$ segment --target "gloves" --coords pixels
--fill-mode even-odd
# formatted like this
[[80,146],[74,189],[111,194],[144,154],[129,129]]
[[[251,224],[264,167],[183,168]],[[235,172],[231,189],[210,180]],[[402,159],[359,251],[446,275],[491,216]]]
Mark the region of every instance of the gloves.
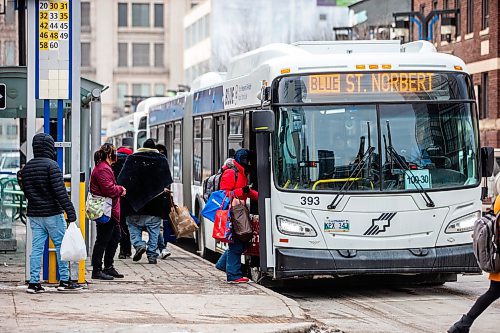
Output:
[[248,194],[250,192],[250,188],[248,185],[242,188],[243,192],[243,193]]

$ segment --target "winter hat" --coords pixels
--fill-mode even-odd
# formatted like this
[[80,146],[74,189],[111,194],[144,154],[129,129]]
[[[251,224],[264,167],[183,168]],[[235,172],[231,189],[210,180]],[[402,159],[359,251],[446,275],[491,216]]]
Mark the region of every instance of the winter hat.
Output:
[[127,155],[131,155],[133,153],[132,149],[125,147],[120,147],[119,149],[118,147],[117,153],[122,153]]
[[143,148],[156,149],[156,145],[153,139],[150,138],[145,141],[144,140],[143,147]]
[[234,158],[238,164],[242,165],[244,167],[248,167],[250,164],[253,154],[250,150],[246,149],[240,149],[236,151]]

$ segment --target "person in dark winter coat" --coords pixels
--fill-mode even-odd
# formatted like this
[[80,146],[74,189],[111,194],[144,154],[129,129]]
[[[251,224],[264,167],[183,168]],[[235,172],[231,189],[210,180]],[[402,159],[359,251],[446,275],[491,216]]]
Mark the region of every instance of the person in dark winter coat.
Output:
[[[106,223],[96,222],[96,228],[97,232],[92,257],[92,264],[93,268],[92,275],[92,279],[110,280],[125,277],[113,268],[114,258],[119,242],[121,234],[120,227],[120,197],[126,194],[126,190],[123,186],[117,185],[111,165],[116,162],[116,150],[112,144],[106,143],[99,148],[94,154],[95,167],[91,173],[90,182],[90,191],[93,195],[110,198],[112,199],[112,206],[111,219]],[[104,271],[102,267],[103,262],[102,261],[104,255]]]
[[[238,175],[236,171],[227,166],[223,167],[223,173],[221,177],[220,189],[232,192],[236,198],[245,201],[249,198],[252,200],[258,200],[258,192],[250,188],[247,176],[250,172],[255,158],[253,152],[246,149],[239,149],[235,154],[233,164],[238,168]],[[233,243],[229,243],[228,248],[220,258],[216,264],[216,268],[227,273],[227,279],[228,283],[244,283],[249,282],[249,279],[243,276],[241,269],[241,256],[245,250],[248,244],[234,238]]]
[[68,221],[73,224],[76,220],[76,213],[73,205],[70,200],[65,187],[62,173],[56,161],[56,154],[54,140],[49,134],[40,133],[34,136],[32,145],[34,158],[26,164],[21,173],[22,187],[28,202],[27,207],[28,222],[32,232],[32,249],[30,257],[30,278],[27,293],[40,293],[45,291],[40,282],[41,261],[47,239],[50,236],[56,248],[57,260],[60,278],[60,283],[57,289],[61,291],[82,289],[81,286],[70,281],[68,262],[62,261],[60,255],[60,248],[66,229],[66,222],[62,212],[66,212]]
[[[160,257],[161,259],[165,259],[169,257],[171,255],[170,250],[169,252],[167,248],[168,242],[166,241],[165,234],[166,230],[169,230],[168,225],[169,227],[170,221],[168,216],[167,214],[167,218],[162,220],[163,230],[164,231],[160,230],[158,241],[158,249],[160,252]],[[167,150],[165,145],[161,144],[157,144],[156,147],[157,150],[166,157],[167,157]],[[167,166],[169,170],[169,174],[170,173],[170,169],[168,166],[168,158],[167,160]]]
[[[125,259],[130,258],[132,254],[131,249],[130,235],[127,224],[126,225],[126,220],[123,214],[120,214],[120,227],[121,231],[120,246],[120,252],[118,258],[121,259]],[[117,149],[117,161],[112,166],[115,178],[117,180],[125,162],[126,158],[133,153],[132,149],[125,147],[121,147]],[[123,211],[123,199],[120,205],[120,210]]]
[[[133,257],[133,261],[139,261],[146,251],[149,263],[156,264],[158,255],[157,251],[160,228],[163,219],[167,218],[169,209],[169,202],[165,193],[172,181],[166,157],[158,152],[152,139],[148,139],[138,151],[128,157],[118,178],[119,183],[127,188],[127,194],[124,201],[128,207],[124,212],[129,229],[132,243],[136,251]],[[149,237],[147,244],[142,239],[142,232],[143,228],[147,230]]]

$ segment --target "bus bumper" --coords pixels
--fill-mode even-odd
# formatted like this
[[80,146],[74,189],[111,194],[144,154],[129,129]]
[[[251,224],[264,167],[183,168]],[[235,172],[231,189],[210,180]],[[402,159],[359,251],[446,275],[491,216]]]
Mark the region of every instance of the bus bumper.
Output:
[[283,278],[302,277],[318,275],[334,275],[387,274],[451,273],[481,273],[474,256],[471,244],[445,247],[414,249],[382,250],[326,250],[283,248],[276,248],[276,278]]

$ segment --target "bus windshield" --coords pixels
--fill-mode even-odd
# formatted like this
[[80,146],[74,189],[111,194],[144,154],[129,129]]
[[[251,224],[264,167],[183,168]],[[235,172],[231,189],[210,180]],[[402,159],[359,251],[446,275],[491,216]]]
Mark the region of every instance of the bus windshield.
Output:
[[273,140],[275,184],[280,188],[290,190],[338,191],[342,189],[346,191],[417,191],[423,189],[433,190],[471,186],[479,184],[478,165],[478,125],[473,102],[463,101],[444,101],[427,103],[405,102],[317,106],[302,104],[275,107],[277,118]]

